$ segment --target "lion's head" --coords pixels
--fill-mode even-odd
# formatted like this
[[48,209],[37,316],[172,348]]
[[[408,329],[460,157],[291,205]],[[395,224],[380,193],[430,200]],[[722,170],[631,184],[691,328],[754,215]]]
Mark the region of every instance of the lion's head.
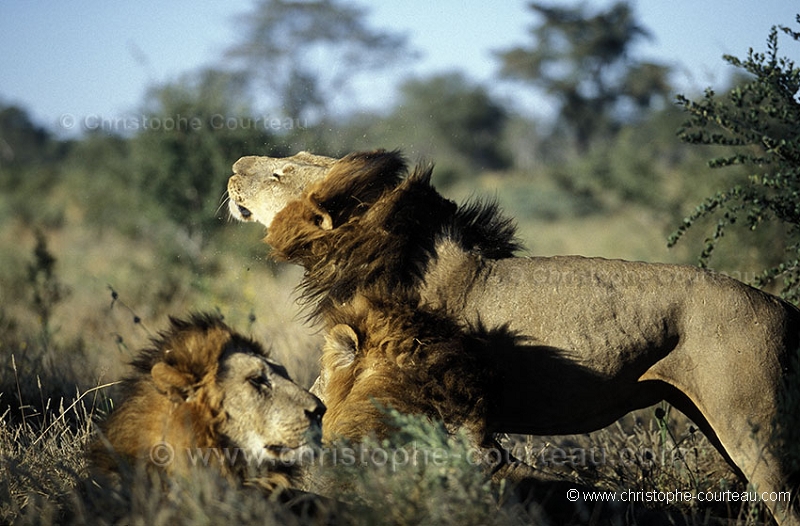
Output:
[[311,184],[324,178],[337,159],[299,151],[295,156],[284,158],[273,158],[265,156],[248,156],[240,158],[233,166],[233,174],[228,180],[229,210],[233,218],[243,221],[257,221],[268,227],[274,217],[287,203],[296,198]]
[[255,221],[269,227],[277,214],[289,204],[303,197],[314,205],[312,221],[324,228],[332,228],[339,220],[347,218],[354,209],[365,205],[377,198],[385,189],[397,184],[405,170],[406,164],[399,153],[378,150],[371,152],[357,152],[338,159],[301,152],[288,158],[275,158],[260,156],[241,157],[233,166],[233,173],[228,182],[229,210],[233,218],[243,221]]
[[[234,174],[229,183],[232,213],[236,217],[258,217],[267,227],[266,242],[271,246],[273,259],[296,263],[305,267],[306,273],[301,288],[311,318],[325,317],[337,303],[346,303],[359,289],[376,288],[388,296],[405,287],[419,288],[431,260],[436,258],[436,246],[449,239],[464,252],[494,259],[511,257],[519,248],[513,222],[501,214],[495,202],[472,201],[460,206],[439,194],[431,183],[433,166],[419,165],[409,172],[401,154],[396,151],[377,150],[349,154],[316,173],[317,179],[304,187],[284,178],[270,178],[263,173],[245,178]],[[293,158],[281,159],[259,158],[264,166],[275,165],[280,161],[288,162]],[[248,207],[258,208],[259,213],[251,212]],[[241,197],[247,187],[247,200]],[[277,192],[284,185],[291,188]]]
[[222,474],[236,480],[256,483],[268,488],[289,485],[298,471],[297,458],[319,442],[324,405],[313,395],[293,382],[283,367],[272,360],[267,352],[256,342],[232,331],[217,315],[194,315],[188,321],[172,319],[170,328],[153,341],[153,347],[142,351],[133,363],[134,372],[123,382],[124,398],[122,403],[109,417],[92,448],[92,460],[100,472],[115,472],[125,465],[142,462],[171,474],[184,474],[193,463],[212,464],[221,470]]
[[385,418],[385,408],[390,407],[403,413],[423,415],[443,422],[451,431],[463,427],[480,440],[486,432],[485,419],[488,405],[487,391],[494,378],[482,349],[463,334],[459,326],[437,312],[412,306],[401,298],[384,299],[360,295],[338,311],[337,316],[343,323],[335,324],[327,334],[321,362],[321,375],[312,390],[324,400],[329,409],[322,426],[326,441],[340,438],[358,440],[371,433],[383,438],[389,435],[392,430]]

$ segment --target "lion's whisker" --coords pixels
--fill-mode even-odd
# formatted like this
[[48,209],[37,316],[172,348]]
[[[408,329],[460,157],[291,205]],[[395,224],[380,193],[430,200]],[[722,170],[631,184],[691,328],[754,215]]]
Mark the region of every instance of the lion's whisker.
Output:
[[[226,189],[222,194],[219,199],[219,204],[214,213],[215,216],[217,216],[223,208],[227,206],[230,200],[229,194]],[[226,214],[228,222],[231,222],[230,214]]]

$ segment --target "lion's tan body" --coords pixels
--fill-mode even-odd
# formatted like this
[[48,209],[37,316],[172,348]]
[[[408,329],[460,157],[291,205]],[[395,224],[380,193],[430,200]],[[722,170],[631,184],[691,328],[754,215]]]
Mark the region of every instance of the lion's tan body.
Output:
[[312,445],[318,434],[324,407],[317,398],[291,381],[282,367],[272,361],[259,344],[232,331],[216,316],[194,316],[188,321],[171,319],[171,328],[154,341],[154,347],[141,352],[133,364],[134,373],[124,381],[124,400],[104,424],[90,451],[93,472],[102,477],[114,476],[127,466],[131,468],[140,463],[173,475],[186,476],[195,464],[192,459],[205,457],[213,467],[234,481],[257,484],[269,490],[293,484],[300,464],[282,461]]
[[[692,267],[575,257],[517,258],[493,261],[477,260],[457,251],[440,250],[441,261],[434,266],[423,295],[430,302],[444,306],[468,322],[493,326],[507,323],[510,331],[525,336],[527,344],[498,349],[499,386],[497,410],[489,413],[490,426],[498,431],[533,434],[559,434],[588,432],[610,424],[628,412],[665,399],[692,418],[748,480],[764,492],[787,488],[789,474],[783,458],[773,452],[776,435],[774,429],[791,354],[797,350],[800,319],[797,310],[779,299],[724,276]],[[465,286],[455,293],[453,280]],[[566,360],[552,360],[553,352]]]
[[[492,367],[499,379],[491,389],[486,424],[490,431],[541,434],[588,432],[609,424],[631,410],[667,400],[691,417],[758,491],[778,491],[790,489],[789,463],[775,450],[774,429],[791,355],[797,351],[800,317],[793,306],[732,279],[692,267],[574,257],[528,258],[493,256],[479,243],[470,245],[474,232],[461,233],[446,220],[449,200],[414,208],[414,201],[399,201],[399,195],[425,185],[424,176],[413,175],[376,199],[360,199],[351,182],[343,198],[335,199],[335,188],[350,170],[361,179],[374,159],[394,154],[377,152],[350,156],[318,170],[316,180],[290,199],[273,200],[258,189],[264,174],[238,172],[239,192],[230,192],[232,212],[258,207],[271,210],[267,239],[279,257],[303,264],[307,268],[305,285],[320,308],[314,311],[330,324],[343,321],[337,315],[359,289],[391,298],[395,290],[414,291],[421,307],[446,313],[469,333],[480,327],[501,334],[496,341],[487,340]],[[444,224],[419,256],[406,257],[408,238],[394,222],[416,214]],[[778,519],[785,513],[785,503],[767,502]],[[372,179],[397,177],[376,169]],[[392,262],[383,266],[369,262],[384,256]],[[342,213],[344,198],[358,203]],[[347,409],[330,407],[331,413],[340,414]],[[797,515],[790,515],[786,523],[798,523]]]

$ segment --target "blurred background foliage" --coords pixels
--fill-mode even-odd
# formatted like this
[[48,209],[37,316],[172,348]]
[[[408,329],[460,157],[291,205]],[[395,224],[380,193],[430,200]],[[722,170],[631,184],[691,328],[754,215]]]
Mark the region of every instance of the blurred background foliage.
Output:
[[[626,1],[598,11],[581,4],[557,8],[531,2],[530,39],[496,52],[497,83],[548,98],[555,118],[535,120],[518,110],[523,104],[453,70],[403,80],[392,103],[378,110],[360,107],[354,93],[377,71],[414,62],[416,55],[402,35],[368,26],[364,10],[341,0],[306,2],[263,0],[241,16],[239,38],[224,52],[224,61],[149,89],[134,119],[65,139],[33,122],[24,108],[0,103],[0,317],[0,352],[13,353],[33,344],[31,333],[61,340],[88,360],[87,370],[112,372],[119,358],[107,349],[129,349],[147,340],[164,316],[190,309],[220,309],[233,320],[314,358],[318,341],[294,316],[291,291],[297,272],[269,262],[261,228],[230,223],[224,192],[232,164],[242,155],[288,156],[302,149],[337,157],[359,149],[401,148],[411,161],[436,161],[435,182],[447,196],[460,200],[475,196],[494,198],[516,219],[530,255],[572,254],[611,257],[704,264],[780,293],[782,278],[790,299],[797,299],[798,70],[777,52],[778,34],[796,41],[798,36],[787,28],[769,36],[767,54],[729,60],[741,73],[709,93],[677,95],[669,83],[670,67],[638,59],[636,44],[650,36]],[[27,276],[45,253],[53,257],[46,272],[65,291],[52,306],[38,304]],[[675,231],[682,241],[668,250],[667,239]],[[745,208],[731,210],[721,204],[738,200]],[[273,288],[280,301],[263,300]],[[723,140],[714,127],[728,130]],[[736,222],[736,210],[748,219]]]

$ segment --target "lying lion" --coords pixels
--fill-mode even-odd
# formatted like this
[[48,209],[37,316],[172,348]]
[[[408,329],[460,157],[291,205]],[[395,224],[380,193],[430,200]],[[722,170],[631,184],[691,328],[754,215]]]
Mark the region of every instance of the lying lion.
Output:
[[[796,478],[775,440],[777,425],[789,425],[779,411],[790,359],[799,346],[800,312],[791,305],[730,278],[694,267],[577,257],[512,257],[517,247],[513,226],[494,206],[475,203],[459,206],[441,196],[430,184],[431,168],[419,167],[405,178],[405,165],[397,152],[354,153],[338,160],[303,153],[284,159],[245,157],[237,162],[228,184],[231,214],[238,219],[264,223],[275,258],[301,263],[306,271],[302,287],[313,317],[321,317],[330,327],[343,321],[340,313],[361,293],[383,298],[411,298],[412,305],[441,311],[461,325],[466,334],[477,331],[502,335],[486,342],[498,380],[487,397],[494,400],[486,416],[487,431],[536,434],[571,434],[597,430],[633,410],[666,400],[691,418],[739,473],[762,493],[793,489]],[[785,503],[766,502],[776,518],[799,523],[797,511],[787,511]],[[331,413],[346,413],[349,409],[330,406]]]
[[335,314],[344,323],[336,324],[326,333],[321,375],[312,390],[328,401],[332,410],[327,413],[323,422],[323,436],[329,441],[339,438],[357,441],[372,433],[383,440],[395,431],[386,420],[385,408],[390,407],[404,413],[421,414],[443,422],[450,431],[465,428],[480,445],[491,446],[485,426],[492,401],[490,394],[493,390],[492,361],[487,358],[485,346],[479,345],[452,320],[440,312],[414,307],[396,297],[385,299],[360,295]]
[[258,343],[235,333],[216,316],[195,315],[187,321],[172,319],[170,328],[154,341],[154,346],[141,352],[133,363],[133,372],[123,383],[123,402],[102,426],[101,433],[91,446],[90,459],[95,475],[107,480],[115,478],[120,471],[139,463],[171,475],[187,476],[192,465],[191,458],[207,458],[212,466],[234,482],[258,485],[267,491],[295,485],[300,469],[298,458],[320,438],[321,417],[326,409],[317,398],[291,380],[282,366],[274,362]]

